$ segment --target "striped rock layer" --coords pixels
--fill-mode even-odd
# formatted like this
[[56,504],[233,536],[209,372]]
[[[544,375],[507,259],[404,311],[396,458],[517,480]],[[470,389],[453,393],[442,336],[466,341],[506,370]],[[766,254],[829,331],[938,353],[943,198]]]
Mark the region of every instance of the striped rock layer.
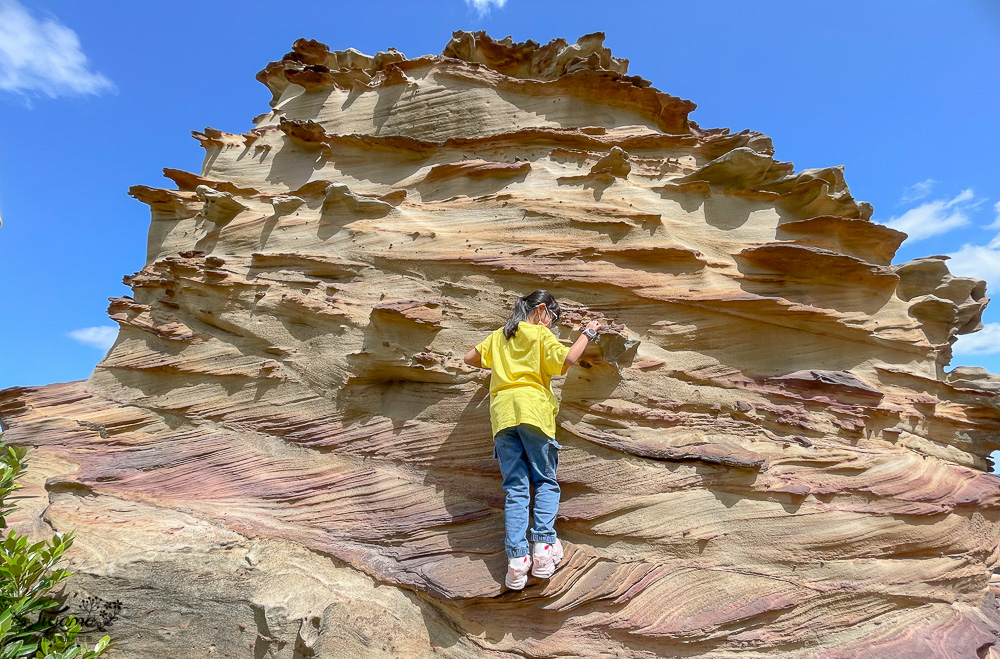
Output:
[[[940,255],[892,265],[904,234],[871,221],[872,206],[852,198],[841,167],[795,171],[759,132],[701,128],[687,117],[695,105],[657,90],[609,53],[601,33],[542,46],[458,31],[441,55],[409,59],[393,49],[373,57],[304,40],[257,75],[274,97],[247,133],[194,132],[207,154],[200,174],[166,169],[175,187],[130,189],[152,212],[145,268],[125,280],[134,294],[111,300],[110,317],[121,326],[117,342],[87,381],[0,391],[4,441],[34,446],[19,525],[34,531],[76,528],[74,587],[125,604],[113,630],[122,657],[977,657],[996,656],[1000,619],[990,583],[1000,532],[1000,479],[989,473],[989,453],[1000,448],[1000,377],[975,368],[947,369],[956,335],[977,331],[986,303],[984,281],[952,276]],[[514,298],[540,287],[553,292],[566,310],[555,333],[568,345],[586,320],[600,319],[606,329],[567,376],[556,379],[562,501],[557,527],[567,555],[555,577],[514,593],[503,588],[503,495],[489,435],[488,372],[464,365],[461,355],[506,319]]]

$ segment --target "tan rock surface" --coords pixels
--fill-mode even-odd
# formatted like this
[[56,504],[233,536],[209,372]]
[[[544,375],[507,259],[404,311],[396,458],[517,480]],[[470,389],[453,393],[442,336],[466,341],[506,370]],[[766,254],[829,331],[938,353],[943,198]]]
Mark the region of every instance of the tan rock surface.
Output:
[[[992,570],[997,561],[1000,479],[988,473],[988,454],[1000,446],[1000,377],[975,368],[946,372],[955,335],[979,329],[986,284],[950,275],[942,256],[891,265],[904,234],[870,222],[871,206],[852,197],[839,167],[800,171],[774,159],[769,137],[700,127],[686,119],[694,104],[657,91],[604,48],[602,34],[542,46],[458,32],[441,55],[409,59],[394,49],[373,57],[303,40],[257,75],[273,94],[272,107],[243,135],[208,129],[193,133],[207,152],[201,174],[164,170],[178,189],[132,188],[131,194],[152,208],[146,268],[127,279],[134,296],[111,300],[110,315],[122,327],[117,342],[88,381],[0,391],[4,440],[37,447],[19,525],[32,530],[76,528],[74,587],[125,604],[114,628],[121,657],[675,657],[981,657],[994,652],[1000,628]],[[608,329],[568,375],[559,379],[562,504],[557,528],[567,547],[566,562],[553,578],[518,593],[503,591],[502,492],[490,445],[486,372],[464,365],[463,353],[504,321],[514,297],[541,287],[551,290],[567,308],[557,333],[569,343],[585,319],[600,318]]]

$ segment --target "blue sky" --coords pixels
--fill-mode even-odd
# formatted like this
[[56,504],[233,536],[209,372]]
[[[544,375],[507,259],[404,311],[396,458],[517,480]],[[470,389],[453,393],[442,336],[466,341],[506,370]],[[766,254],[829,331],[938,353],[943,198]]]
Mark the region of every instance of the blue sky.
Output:
[[[794,162],[798,169],[844,164],[854,197],[874,203],[876,219],[911,232],[896,262],[933,254],[954,254],[952,270],[1000,285],[1000,131],[996,130],[1000,97],[1000,8],[988,0],[812,3],[784,1],[621,2],[448,0],[364,3],[171,2],[165,3],[0,0],[0,106],[6,119],[0,149],[0,388],[86,378],[115,333],[106,315],[107,297],[128,293],[120,278],[143,267],[148,208],[126,196],[130,185],[168,186],[162,167],[199,171],[203,153],[189,133],[207,126],[242,133],[271,96],[253,77],[267,62],[281,57],[297,37],[315,38],[337,49],[353,47],[372,54],[392,46],[412,57],[441,51],[455,29],[486,30],[493,36],[542,41],[603,30],[615,55],[630,59],[630,72],[651,80],[656,88],[698,103],[692,118],[705,127],[752,128],[773,137],[777,159]],[[1000,373],[1000,302],[985,313],[986,331],[960,340],[953,365],[979,365]]]

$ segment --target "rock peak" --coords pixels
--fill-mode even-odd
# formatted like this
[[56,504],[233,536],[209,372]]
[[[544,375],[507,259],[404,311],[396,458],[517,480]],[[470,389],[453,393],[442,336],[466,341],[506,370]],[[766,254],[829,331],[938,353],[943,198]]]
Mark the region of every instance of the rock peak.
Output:
[[578,70],[607,71],[623,75],[627,74],[628,60],[613,58],[610,50],[603,45],[605,33],[597,32],[582,36],[571,46],[562,38],[554,39],[544,46],[530,40],[515,44],[510,36],[502,40],[494,40],[484,31],[473,32],[456,31],[442,53],[446,57],[482,64],[500,73],[516,78],[540,80],[553,80]]

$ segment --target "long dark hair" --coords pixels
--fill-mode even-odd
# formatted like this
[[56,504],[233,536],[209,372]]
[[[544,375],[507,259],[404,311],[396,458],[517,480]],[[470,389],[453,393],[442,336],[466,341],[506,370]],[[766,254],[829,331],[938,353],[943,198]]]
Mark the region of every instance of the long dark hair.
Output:
[[513,310],[503,329],[504,334],[507,339],[513,338],[517,334],[519,322],[526,321],[530,311],[541,304],[545,304],[547,309],[553,316],[553,324],[557,321],[560,314],[560,308],[558,303],[552,295],[546,290],[537,290],[527,295],[519,298],[515,302]]

